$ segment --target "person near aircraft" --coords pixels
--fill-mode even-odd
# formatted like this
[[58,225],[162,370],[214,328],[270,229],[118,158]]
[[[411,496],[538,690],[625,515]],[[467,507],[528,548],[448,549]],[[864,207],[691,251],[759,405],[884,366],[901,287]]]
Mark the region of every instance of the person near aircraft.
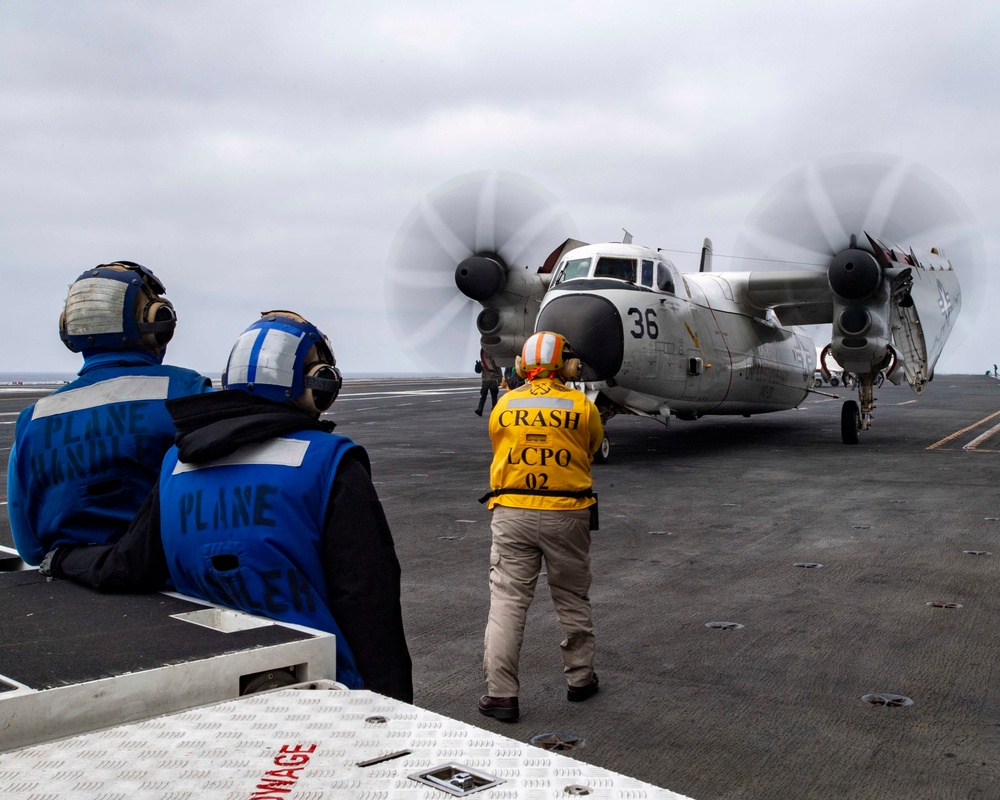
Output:
[[70,287],[59,322],[60,337],[69,350],[83,354],[84,362],[76,379],[23,410],[17,419],[8,470],[8,511],[14,543],[23,561],[37,566],[49,550],[60,544],[114,543],[124,531],[157,479],[162,458],[173,443],[176,428],[165,407],[167,399],[211,391],[211,380],[194,371],[162,364],[166,348],[175,330],[176,315],[162,284],[148,268],[130,261],[117,261],[84,272]]
[[516,371],[513,367],[509,367],[504,370],[504,381],[508,390],[512,390],[518,388],[523,382],[521,378],[517,375]]
[[493,356],[481,348],[480,358],[475,365],[475,371],[481,375],[481,392],[478,407],[474,410],[478,416],[482,416],[488,393],[491,398],[491,409],[496,406],[499,390],[499,385],[502,373],[500,369],[496,364]]
[[489,430],[494,454],[490,474],[491,491],[481,499],[492,512],[492,546],[490,560],[490,609],[484,640],[483,670],[488,692],[479,699],[479,710],[484,715],[511,722],[519,719],[518,663],[528,609],[532,601],[544,556],[551,595],[564,636],[561,646],[568,701],[584,701],[598,691],[598,678],[594,671],[595,638],[590,599],[590,531],[596,528],[596,496],[592,489],[591,462],[604,437],[599,410],[585,394],[564,384],[579,374],[580,364],[562,334],[540,331],[528,338],[516,363],[517,374],[527,381],[522,387],[504,394],[490,415]]
[[400,598],[400,569],[390,528],[372,482],[368,453],[350,439],[333,433],[334,422],[319,419],[338,396],[342,381],[329,340],[314,325],[292,311],[267,312],[241,334],[230,354],[221,392],[173,400],[166,405],[177,426],[177,444],[165,455],[159,481],[121,540],[115,546],[59,547],[47,555],[41,571],[54,577],[73,579],[107,592],[157,591],[170,583],[178,592],[243,611],[330,632],[336,635],[337,680],[352,688],[365,688],[408,702],[412,702],[412,665],[404,635]]

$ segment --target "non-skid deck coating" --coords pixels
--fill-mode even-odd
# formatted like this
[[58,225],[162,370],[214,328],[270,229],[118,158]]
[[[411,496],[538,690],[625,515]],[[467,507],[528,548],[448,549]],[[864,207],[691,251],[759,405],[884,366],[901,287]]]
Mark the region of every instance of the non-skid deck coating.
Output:
[[73,685],[240,651],[310,640],[315,635],[279,625],[223,632],[176,618],[205,609],[202,605],[161,593],[127,596],[101,594],[67,581],[46,581],[35,569],[0,574],[0,594],[3,598],[4,618],[0,626],[3,636],[0,652],[0,675],[37,690]]
[[[52,798],[107,800],[129,797],[138,800],[208,800],[224,798],[251,798],[255,800],[359,798],[366,800],[446,800],[469,788],[468,796],[485,800],[516,800],[586,796],[608,800],[691,800],[683,796],[601,768],[498,735],[369,691],[349,691],[337,684],[301,684],[301,688],[252,695],[243,698],[0,755],[0,795],[11,800],[45,800]],[[473,774],[472,787],[455,774]]]
[[[647,420],[620,417],[611,421],[612,461],[594,469],[601,505],[601,530],[593,536],[594,602],[601,692],[586,703],[567,703],[557,647],[561,637],[543,581],[532,609],[522,654],[521,721],[513,726],[479,716],[482,638],[488,605],[489,514],[475,500],[486,488],[490,451],[485,419],[474,415],[479,381],[350,382],[332,410],[339,430],[367,447],[402,565],[404,614],[414,666],[417,705],[524,741],[552,731],[576,734],[587,742],[571,756],[701,800],[737,798],[1000,798],[1000,432],[985,435],[1000,423],[1000,381],[981,376],[940,376],[918,397],[905,387],[880,388],[875,427],[854,448],[840,444],[840,401],[813,395],[798,411],[744,418],[710,418],[663,427]],[[31,400],[31,392],[0,393],[0,447],[9,449],[16,411]],[[909,697],[912,706],[869,705],[861,697],[879,693]],[[707,627],[710,622],[739,622],[739,629]],[[0,543],[11,544],[4,518]],[[939,608],[928,603],[960,603],[962,608]]]

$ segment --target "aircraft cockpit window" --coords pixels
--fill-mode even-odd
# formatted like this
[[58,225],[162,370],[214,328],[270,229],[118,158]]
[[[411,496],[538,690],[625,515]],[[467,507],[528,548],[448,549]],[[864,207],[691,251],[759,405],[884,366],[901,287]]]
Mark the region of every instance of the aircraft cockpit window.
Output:
[[589,258],[571,259],[564,262],[555,282],[557,284],[567,280],[571,280],[575,278],[587,277],[590,269],[591,259]]
[[675,288],[673,275],[670,267],[666,264],[661,262],[657,264],[657,289],[671,293],[675,293]]
[[642,285],[651,288],[653,285],[653,262],[649,260],[641,260],[641,281]]
[[634,259],[611,257],[600,257],[594,273],[595,278],[600,277],[613,278],[635,283],[636,275],[636,264]]

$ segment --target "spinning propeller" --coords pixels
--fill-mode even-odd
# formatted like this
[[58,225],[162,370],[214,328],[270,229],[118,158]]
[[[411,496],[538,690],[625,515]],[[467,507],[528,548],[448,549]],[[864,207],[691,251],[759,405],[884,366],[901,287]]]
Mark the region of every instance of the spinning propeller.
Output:
[[865,232],[887,242],[926,251],[934,247],[950,260],[960,281],[962,310],[950,349],[957,347],[979,313],[987,283],[985,248],[974,215],[956,191],[942,179],[915,162],[877,153],[852,153],[817,160],[795,171],[774,186],[752,209],[733,249],[738,259],[731,268],[750,271],[792,270],[798,265],[825,272],[834,255],[850,247],[852,234],[860,247],[868,248]]
[[386,295],[389,318],[398,341],[411,358],[423,367],[445,372],[470,372],[472,363],[479,358],[480,336],[475,323],[482,306],[458,290],[456,279],[475,282],[475,286],[463,285],[464,290],[485,300],[503,289],[511,270],[535,270],[555,247],[568,238],[572,223],[553,196],[539,185],[513,172],[481,171],[460,176],[433,189],[407,217],[395,239],[388,264]]

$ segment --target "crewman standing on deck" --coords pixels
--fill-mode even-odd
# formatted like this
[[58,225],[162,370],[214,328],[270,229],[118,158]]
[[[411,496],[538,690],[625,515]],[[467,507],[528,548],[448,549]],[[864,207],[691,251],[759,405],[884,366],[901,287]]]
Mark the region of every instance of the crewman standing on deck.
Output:
[[13,538],[20,555],[28,564],[38,565],[48,550],[61,544],[111,543],[119,539],[157,479],[162,458],[174,441],[175,427],[165,407],[165,400],[212,390],[210,379],[190,370],[161,364],[176,325],[176,314],[162,284],[148,268],[130,261],[118,261],[88,270],[71,285],[59,323],[60,337],[69,350],[83,354],[84,363],[77,379],[22,411],[17,421],[8,470],[8,508]]
[[491,398],[491,409],[496,406],[502,374],[492,355],[482,348],[479,361],[474,365],[475,371],[481,375],[481,387],[479,403],[474,411],[478,416],[482,416],[488,393]]
[[541,331],[528,338],[514,368],[527,383],[504,394],[491,413],[489,429],[494,452],[490,475],[491,491],[482,499],[492,512],[492,544],[490,566],[490,608],[484,643],[484,673],[488,693],[479,699],[479,712],[505,722],[519,719],[518,665],[525,623],[544,557],[550,591],[564,636],[561,646],[568,701],[584,701],[598,691],[598,679],[593,669],[595,640],[590,599],[590,531],[597,528],[597,498],[593,491],[590,464],[604,437],[599,411],[583,392],[565,385],[565,380],[577,377],[582,366],[561,334]]

